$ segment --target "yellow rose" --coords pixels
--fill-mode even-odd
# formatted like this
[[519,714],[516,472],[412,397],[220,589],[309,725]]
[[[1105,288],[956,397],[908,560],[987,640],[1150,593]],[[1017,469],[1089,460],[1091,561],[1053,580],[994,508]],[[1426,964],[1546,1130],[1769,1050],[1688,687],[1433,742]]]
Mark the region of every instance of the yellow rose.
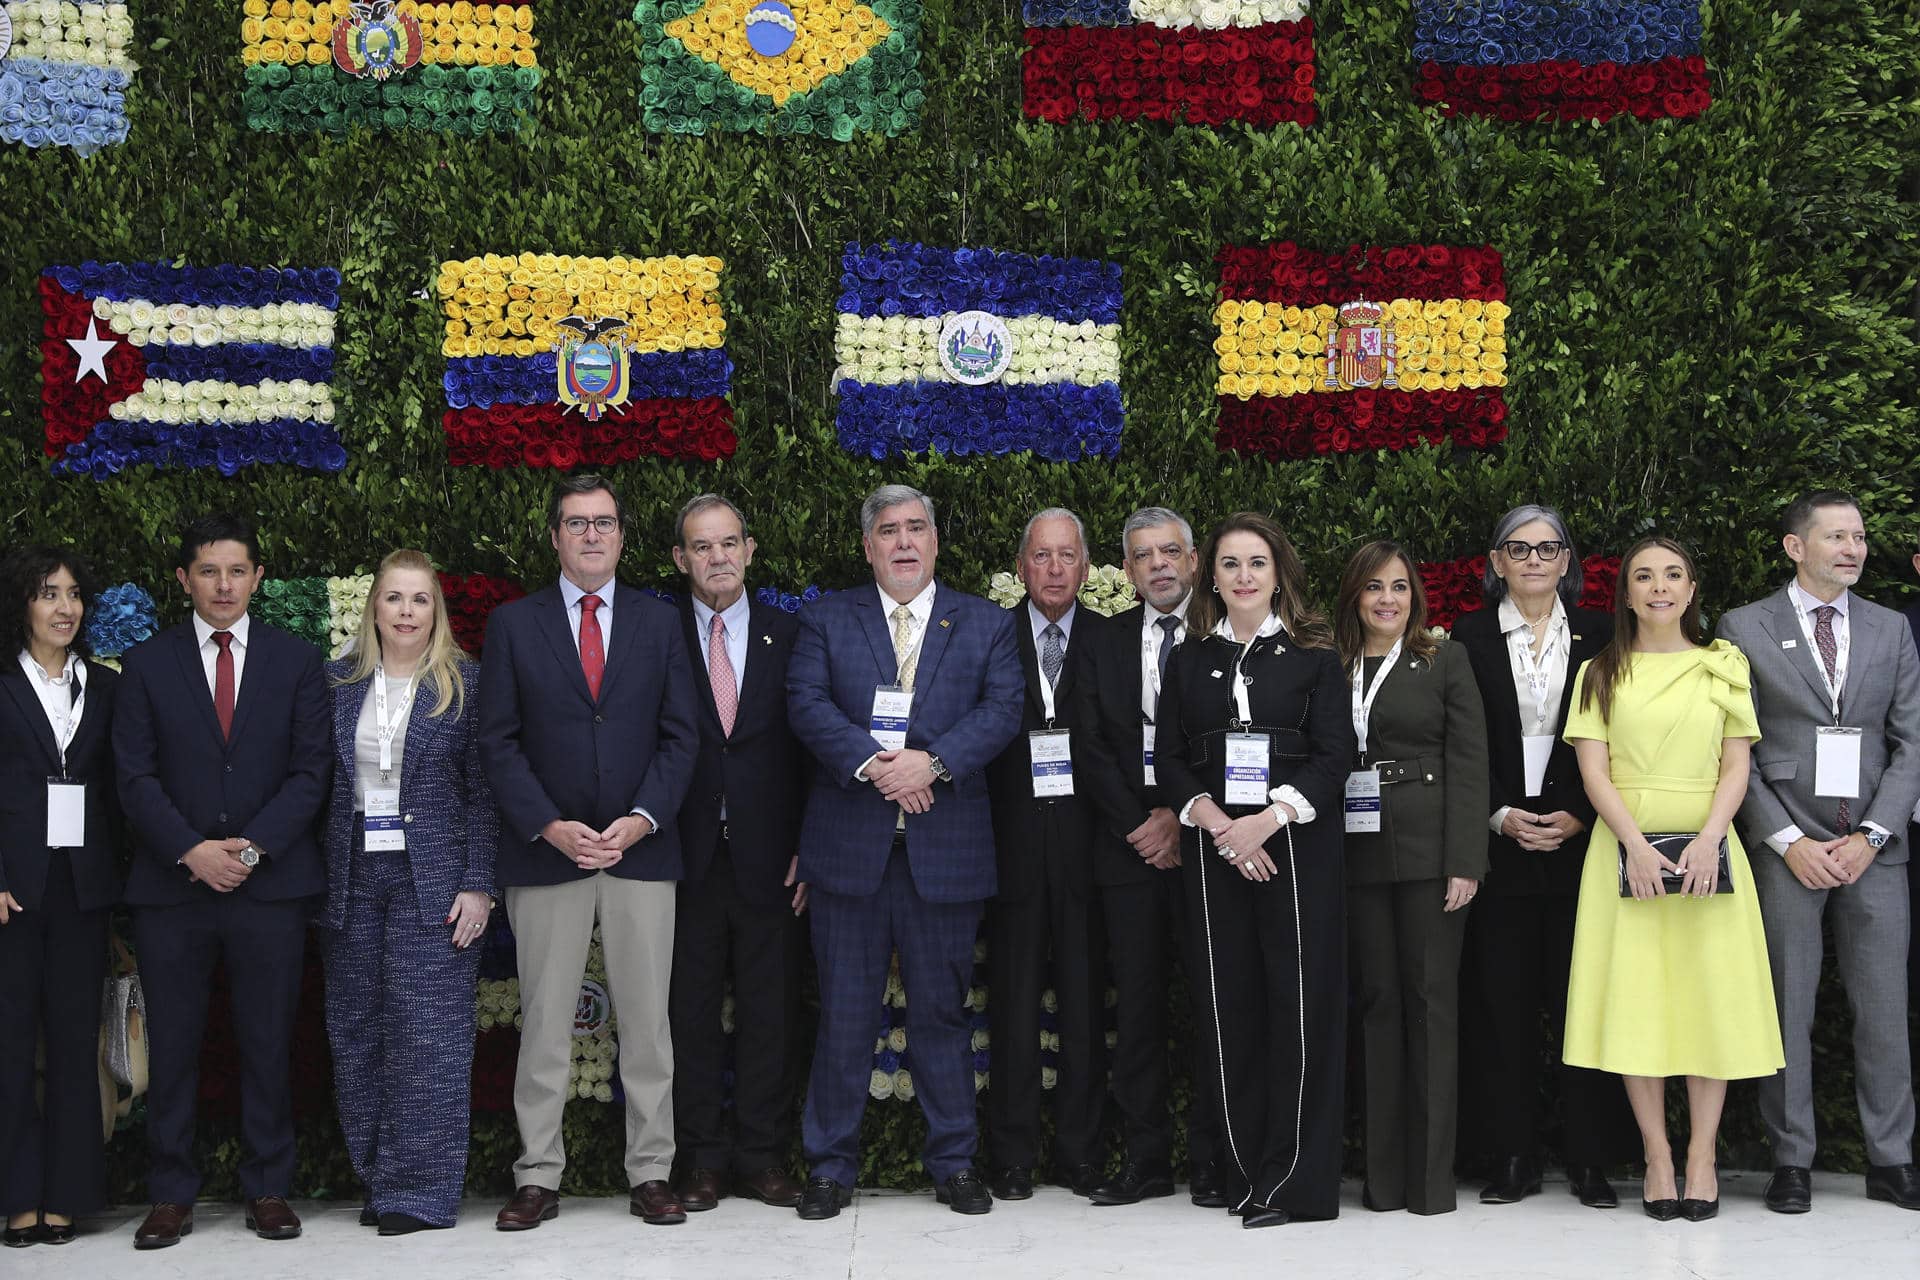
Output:
[[286,50],[283,42],[277,39],[270,39],[262,42],[259,47],[261,60],[268,62],[281,62],[285,60]]
[[1412,300],[1404,298],[1397,298],[1392,301],[1388,309],[1391,316],[1395,322],[1404,322],[1412,319],[1415,314],[1415,304]]
[[1510,314],[1510,308],[1502,301],[1491,301],[1484,304],[1484,316],[1489,320],[1497,320],[1504,321]]
[[1488,334],[1480,344],[1483,351],[1492,351],[1503,352],[1506,348],[1504,337],[1496,334]]
[[1317,384],[1315,373],[1304,371],[1294,377],[1292,388],[1294,394],[1307,394],[1317,390]]
[[1214,340],[1213,349],[1218,355],[1225,356],[1235,353],[1237,345],[1232,338],[1223,335]]
[[1278,359],[1278,372],[1290,376],[1296,375],[1301,371],[1302,363],[1298,355],[1291,352],[1285,352]]
[[1219,304],[1215,312],[1215,320],[1217,324],[1227,325],[1238,321],[1242,312],[1242,303],[1236,299],[1228,299]]
[[515,6],[513,17],[515,26],[522,31],[530,31],[533,24],[533,11],[531,5]]
[[471,22],[473,17],[473,6],[465,0],[458,0],[451,7],[450,13],[451,19],[455,22],[463,25]]
[[250,18],[264,18],[269,12],[268,0],[245,0],[243,7],[243,14]]
[[322,42],[315,42],[308,45],[307,55],[309,62],[317,66],[324,65],[332,59],[332,49],[329,44]]
[[1482,383],[1482,377],[1480,371],[1476,368],[1468,368],[1459,375],[1459,380],[1462,387],[1471,389],[1480,387]]
[[1219,353],[1218,365],[1220,370],[1228,373],[1239,372],[1242,367],[1241,358],[1235,353],[1231,351],[1224,351]]
[[243,21],[243,42],[250,45],[258,43],[264,37],[264,24],[258,17],[249,17]]
[[1257,300],[1246,300],[1240,304],[1242,309],[1241,313],[1243,321],[1257,321],[1261,319],[1265,310],[1264,304]]
[[1450,372],[1442,376],[1441,385],[1442,389],[1450,391],[1459,389],[1461,385],[1461,380],[1458,374]]
[[[1462,335],[1468,342],[1476,342],[1485,334],[1485,325],[1478,319],[1469,318],[1464,321],[1461,328]],[[1478,305],[1476,302],[1468,305]]]
[[291,15],[292,9],[290,0],[274,0],[271,9],[272,16],[283,20]]
[[513,59],[516,66],[524,68],[531,68],[537,66],[537,57],[531,50],[523,49],[515,53]]
[[1503,336],[1505,331],[1504,320],[1488,319],[1483,322],[1486,334],[1490,336]]
[[1485,370],[1502,371],[1506,366],[1506,361],[1503,353],[1482,353],[1479,359],[1480,367]]
[[499,55],[497,51],[488,47],[482,46],[475,49],[473,59],[474,64],[480,66],[494,66],[499,60]]
[[258,65],[262,60],[262,50],[257,44],[248,44],[243,46],[242,55],[243,64],[250,65]]

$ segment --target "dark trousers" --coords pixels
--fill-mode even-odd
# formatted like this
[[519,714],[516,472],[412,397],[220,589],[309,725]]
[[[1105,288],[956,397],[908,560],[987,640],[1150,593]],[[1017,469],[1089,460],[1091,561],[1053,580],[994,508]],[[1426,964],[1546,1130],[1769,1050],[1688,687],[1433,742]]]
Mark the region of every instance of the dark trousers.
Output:
[[987,1100],[995,1166],[1032,1168],[1038,1161],[1042,1091],[1041,1065],[1042,997],[1051,975],[1059,1043],[1053,1102],[1055,1118],[1053,1165],[1063,1171],[1087,1163],[1105,1165],[1105,1152],[1098,1149],[1106,1089],[1106,1056],[1104,1038],[1104,973],[1099,961],[1102,932],[1086,885],[1065,885],[1043,877],[1034,891],[1014,900],[995,900],[988,910],[990,980],[991,1084]]
[[304,901],[262,902],[223,893],[183,905],[138,908],[134,920],[137,954],[149,1016],[149,1084],[148,1099],[149,1196],[154,1202],[190,1204],[198,1194],[201,1179],[192,1159],[200,1058],[212,973],[216,961],[224,960],[231,993],[240,1072],[243,1157],[236,1170],[244,1197],[283,1196],[291,1192],[296,1158],[291,1105],[291,1037],[300,995],[306,932]]
[[1168,1001],[1170,960],[1175,944],[1168,917],[1168,883],[1177,883],[1177,872],[1142,881],[1098,888],[1107,943],[1107,955],[1116,994],[1117,1039],[1112,1054],[1111,1090],[1123,1120],[1126,1157],[1136,1163],[1158,1165],[1171,1160],[1172,1122],[1169,1107]]
[[[1198,1170],[1224,1162],[1222,1132],[1215,1091],[1207,1083],[1217,1078],[1219,1069],[1212,1037],[1203,1033],[1202,1006],[1205,999],[1202,977],[1206,972],[1208,960],[1204,931],[1195,924],[1199,913],[1189,910],[1190,885],[1186,872],[1176,869],[1155,879],[1161,887],[1162,917],[1159,929],[1173,940],[1172,954],[1176,954],[1187,979],[1186,986],[1190,1007],[1188,1042],[1175,1047],[1186,1059],[1192,1084],[1187,1121],[1187,1143],[1190,1169]],[[1165,1017],[1166,1004],[1163,997],[1160,1007]]]
[[1206,951],[1201,977],[1200,1027],[1215,1042],[1217,1068],[1213,1086],[1222,1128],[1222,1176],[1232,1206],[1266,1205],[1306,1220],[1338,1217],[1342,1146],[1345,1022],[1344,872],[1339,860],[1318,849],[1292,857],[1285,829],[1266,843],[1278,871],[1268,882],[1251,882],[1209,848],[1202,855],[1188,839],[1183,854],[1192,911]]
[[481,947],[454,948],[449,925],[425,922],[406,853],[355,850],[342,929],[324,933],[327,1026],[334,1063],[338,1111],[349,1155],[377,1213],[403,1213],[441,1227],[455,1224],[465,1175],[471,1105],[470,1077],[476,1028],[475,994]]
[[1565,1163],[1570,1167],[1603,1167],[1638,1159],[1642,1149],[1620,1077],[1592,1069],[1559,1065],[1577,899],[1570,895],[1515,897],[1481,895],[1471,909],[1463,969],[1463,997],[1473,1010],[1464,1054],[1465,1141],[1478,1154],[1497,1159],[1534,1156],[1543,1143],[1543,1087],[1550,1072],[1557,1076],[1565,1123]]
[[1408,1209],[1417,1214],[1452,1212],[1456,1206],[1454,1159],[1457,1116],[1458,982],[1467,911],[1444,912],[1445,879],[1350,886],[1348,892],[1351,951],[1356,974],[1363,1034],[1366,1187],[1372,1209]]
[[[51,860],[42,902],[36,909],[13,914],[0,931],[0,1210],[12,1215],[41,1209],[72,1217],[105,1204],[98,1041],[101,994],[108,963],[108,911],[78,909],[70,862],[56,854]],[[35,1049],[45,1037],[44,1101],[35,1101]]]
[[868,1098],[876,1033],[880,1029],[891,954],[898,947],[907,1002],[908,1059],[916,1096],[929,1124],[923,1166],[937,1183],[970,1166],[978,1144],[969,1019],[965,1008],[983,903],[928,903],[914,887],[903,844],[896,841],[880,886],[871,896],[848,896],[812,889],[808,914],[820,985],[820,1020],[803,1121],[803,1146],[811,1174],[853,1186],[859,1166],[859,1129]]
[[[786,901],[771,907],[748,903],[739,892],[725,836],[704,879],[679,884],[670,1007],[674,1062],[673,1098],[677,1154],[685,1167],[752,1175],[784,1162],[792,1093],[792,1068],[799,1016],[796,988],[800,938],[798,923]],[[733,1133],[726,1130],[726,1039],[721,1022],[727,974],[731,973],[734,999]]]

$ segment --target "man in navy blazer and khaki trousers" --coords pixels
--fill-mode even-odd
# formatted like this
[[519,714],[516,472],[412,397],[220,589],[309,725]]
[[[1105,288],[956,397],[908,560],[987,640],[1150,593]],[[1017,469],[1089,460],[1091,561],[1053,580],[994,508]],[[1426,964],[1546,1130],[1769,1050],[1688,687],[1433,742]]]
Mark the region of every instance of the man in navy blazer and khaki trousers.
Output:
[[249,617],[248,608],[263,574],[255,529],[241,517],[221,515],[194,520],[183,533],[176,570],[195,615],[126,653],[112,732],[122,804],[137,846],[127,886],[148,1013],[150,1082],[147,1119],[152,1209],[135,1234],[136,1249],[166,1248],[192,1230],[192,1207],[201,1182],[192,1160],[199,1059],[213,965],[225,959],[240,1059],[242,1135],[247,1152],[238,1169],[248,1226],[266,1240],[299,1236],[302,1224],[286,1203],[296,1164],[290,1090],[291,1040],[302,980],[308,900],[327,887],[315,829],[330,771],[329,700],[316,647]]
[[[798,1209],[802,1219],[832,1218],[851,1200],[876,1027],[891,955],[897,946],[908,994],[907,1028],[915,1091],[929,1124],[924,1160],[940,1201],[965,1214],[990,1211],[991,1195],[971,1164],[978,1143],[966,998],[982,907],[995,890],[995,855],[985,769],[1018,732],[1024,691],[1011,615],[988,602],[934,582],[937,536],[932,500],[905,485],[884,485],[862,507],[863,546],[877,585],[847,589],[804,609],[788,670],[789,718],[795,733],[818,762],[801,831],[799,877],[811,886],[810,911],[820,990],[820,1023],[803,1123],[803,1143],[811,1174]],[[907,694],[903,747],[888,724],[875,725],[876,709],[898,710]]]
[[558,583],[495,610],[487,630],[479,691],[479,753],[502,816],[496,867],[515,937],[524,1023],[513,1095],[524,1152],[515,1165],[516,1193],[495,1219],[501,1230],[524,1230],[556,1215],[565,1156],[560,1126],[568,1091],[574,1017],[595,921],[599,920],[609,988],[618,1028],[619,1066],[626,1107],[626,1165],[633,1213],[654,1225],[684,1222],[685,1213],[666,1185],[675,1152],[668,1002],[675,929],[675,883],[683,872],[676,819],[691,778],[698,737],[680,621],[671,607],[614,583],[623,540],[624,510],[605,479],[581,473],[558,483],[547,520],[562,572]]

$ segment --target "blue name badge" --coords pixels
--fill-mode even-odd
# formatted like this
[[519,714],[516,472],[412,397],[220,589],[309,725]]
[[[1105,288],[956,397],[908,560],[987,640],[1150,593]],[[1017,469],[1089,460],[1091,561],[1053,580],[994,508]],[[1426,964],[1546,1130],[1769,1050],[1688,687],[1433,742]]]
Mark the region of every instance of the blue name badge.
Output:
[[368,787],[365,796],[364,829],[364,848],[369,852],[404,851],[406,847],[404,825],[404,819],[399,810],[399,791],[397,787]]
[[1069,730],[1039,730],[1029,732],[1032,793],[1035,798],[1054,798],[1074,795],[1070,737]]
[[870,732],[882,751],[899,751],[905,748],[908,721],[910,717],[912,694],[896,685],[875,687],[869,728]]

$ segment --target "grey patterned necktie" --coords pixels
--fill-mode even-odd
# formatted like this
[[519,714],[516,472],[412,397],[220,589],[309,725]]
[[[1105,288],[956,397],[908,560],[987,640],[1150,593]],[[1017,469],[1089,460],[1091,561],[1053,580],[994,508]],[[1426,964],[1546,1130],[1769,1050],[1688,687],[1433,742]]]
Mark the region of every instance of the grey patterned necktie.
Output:
[[1058,680],[1064,661],[1063,634],[1058,624],[1050,622],[1043,631],[1043,647],[1040,656],[1040,665],[1050,687],[1057,687]]

